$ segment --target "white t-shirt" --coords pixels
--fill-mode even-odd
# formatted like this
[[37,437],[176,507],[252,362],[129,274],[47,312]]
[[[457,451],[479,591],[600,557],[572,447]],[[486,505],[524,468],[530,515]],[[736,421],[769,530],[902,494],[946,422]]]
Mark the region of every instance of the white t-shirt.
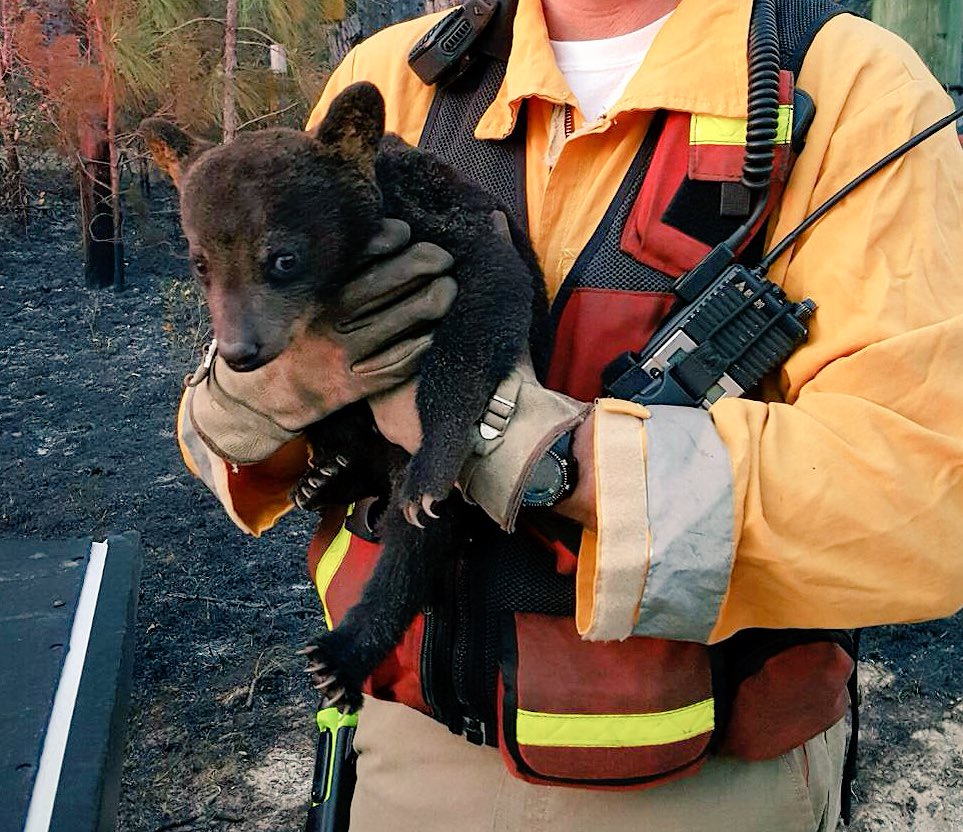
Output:
[[643,28],[627,34],[607,39],[579,41],[550,41],[559,68],[579,103],[579,107],[586,122],[594,122],[615,104],[642,63],[657,34],[670,16],[672,12]]

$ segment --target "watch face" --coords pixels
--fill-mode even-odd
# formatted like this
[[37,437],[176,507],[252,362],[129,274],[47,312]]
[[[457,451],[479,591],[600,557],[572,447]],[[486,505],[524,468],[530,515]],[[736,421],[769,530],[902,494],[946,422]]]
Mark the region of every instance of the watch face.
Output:
[[525,501],[531,503],[550,498],[561,493],[564,487],[564,475],[561,463],[552,453],[543,456],[536,464],[525,492]]

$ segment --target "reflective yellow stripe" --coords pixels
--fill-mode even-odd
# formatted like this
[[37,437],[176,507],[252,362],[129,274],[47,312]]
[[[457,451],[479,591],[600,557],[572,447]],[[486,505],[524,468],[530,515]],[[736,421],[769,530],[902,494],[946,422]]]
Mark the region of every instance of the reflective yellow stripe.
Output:
[[[326,594],[331,581],[343,561],[351,540],[351,535],[343,525],[329,546],[322,555],[317,566],[315,576],[315,585],[322,604],[326,623],[330,626],[332,619],[326,600]],[[348,511],[349,517],[353,509],[353,504]]]
[[642,714],[554,714],[517,710],[516,737],[519,745],[556,747],[617,748],[664,745],[685,740],[713,730],[714,724],[714,701],[710,698],[698,703],[670,711]]
[[[690,145],[746,145],[746,119],[731,118],[694,114],[690,121]],[[776,144],[787,144],[790,140],[792,131],[793,113],[793,105],[780,105],[778,119]]]

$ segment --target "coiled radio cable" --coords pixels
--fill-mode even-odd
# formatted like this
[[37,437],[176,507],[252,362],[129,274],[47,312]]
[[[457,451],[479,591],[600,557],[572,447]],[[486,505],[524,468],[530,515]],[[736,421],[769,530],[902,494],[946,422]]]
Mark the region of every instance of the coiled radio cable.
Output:
[[753,7],[749,40],[749,78],[746,149],[741,182],[747,188],[753,191],[759,191],[769,186],[773,169],[775,145],[778,129],[780,73],[780,57],[775,0],[756,0]]

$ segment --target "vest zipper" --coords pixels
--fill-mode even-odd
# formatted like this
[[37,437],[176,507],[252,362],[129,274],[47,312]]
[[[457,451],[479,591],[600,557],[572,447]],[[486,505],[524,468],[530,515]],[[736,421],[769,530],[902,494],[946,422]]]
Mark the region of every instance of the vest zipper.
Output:
[[[422,695],[434,718],[446,725],[455,733],[462,733],[461,713],[447,677],[452,661],[451,609],[444,601],[446,593],[442,593],[437,602],[423,607],[424,631],[421,647],[420,664],[420,678]],[[446,582],[450,582],[450,578],[445,576]]]
[[454,692],[462,712],[462,732],[468,741],[477,745],[484,745],[486,741],[485,724],[472,705],[472,694],[477,694],[478,685],[473,684],[478,661],[471,654],[473,631],[471,617],[471,600],[469,571],[464,558],[458,558],[455,567],[455,609],[452,664],[452,675]]
[[436,635],[436,614],[432,606],[425,606],[423,610],[424,631],[421,648],[420,665],[420,678],[422,695],[434,718],[440,718],[438,707],[435,699],[432,682],[434,677],[433,652]]

